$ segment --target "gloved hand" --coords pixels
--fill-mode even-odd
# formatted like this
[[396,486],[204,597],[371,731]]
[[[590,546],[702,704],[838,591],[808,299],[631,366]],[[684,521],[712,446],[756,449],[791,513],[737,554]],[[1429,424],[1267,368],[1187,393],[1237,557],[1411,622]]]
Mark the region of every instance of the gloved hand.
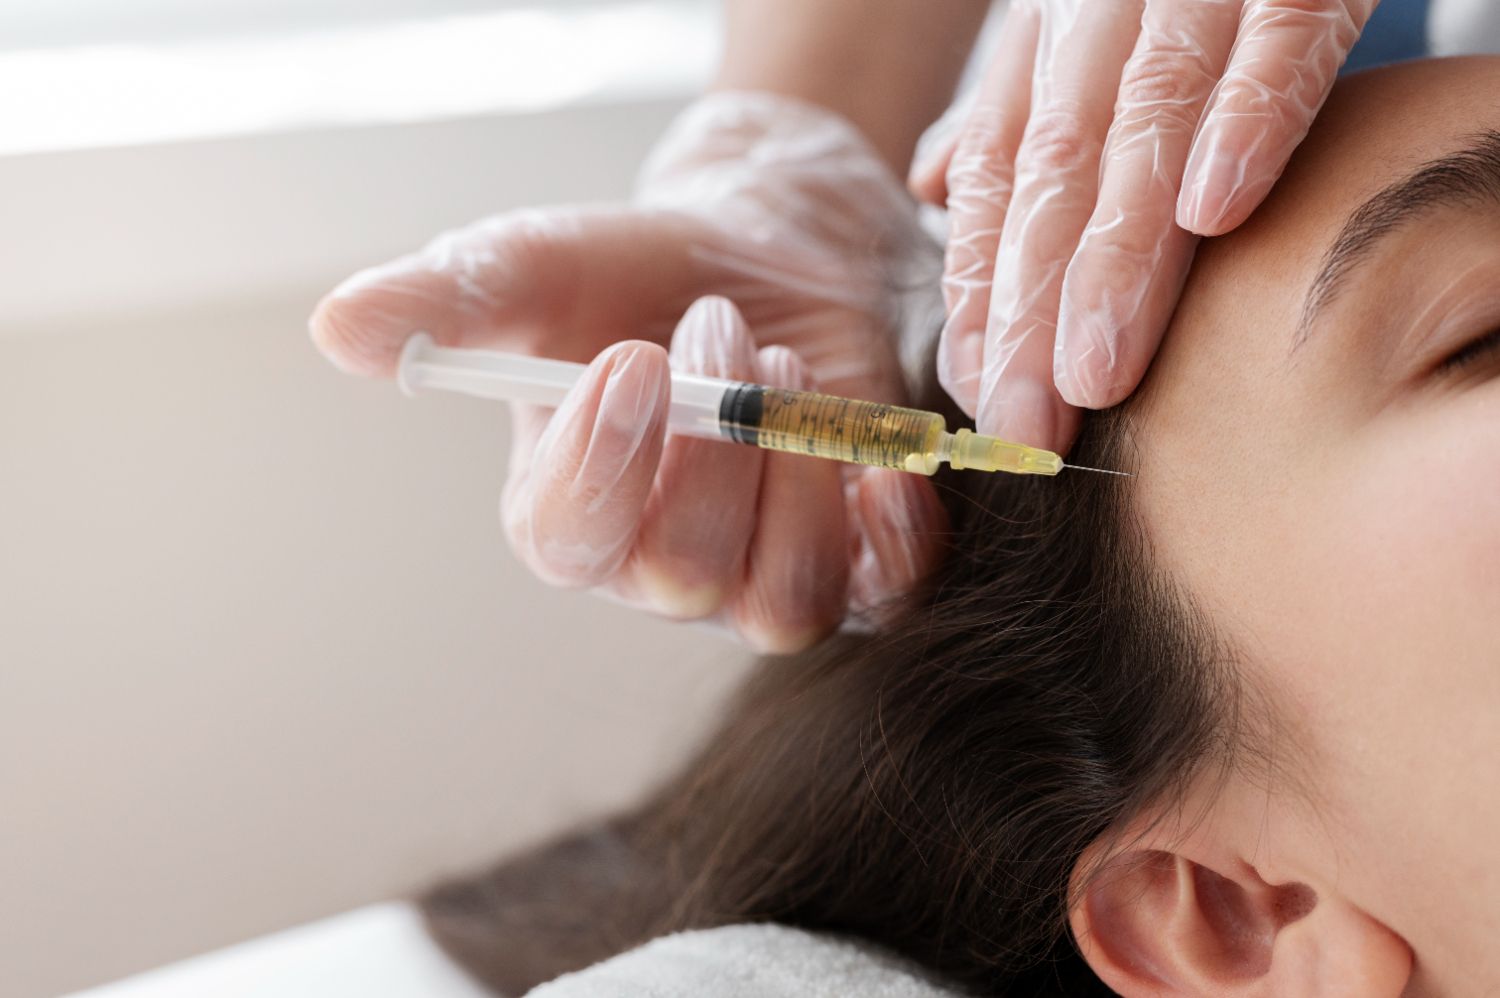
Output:
[[944,287],[949,316],[939,348],[939,380],[984,432],[1061,451],[1076,433],[1080,407],[1103,408],[1121,401],[1141,380],[1172,314],[1199,235],[1217,235],[1237,227],[1265,197],[1305,134],[1377,0],[1013,0],[987,75],[963,126],[913,170],[912,185],[923,198],[947,202],[951,222]]
[[902,401],[905,389],[898,348],[902,295],[924,262],[935,279],[939,250],[920,228],[914,203],[901,183],[842,118],[810,106],[764,94],[726,93],[706,97],[678,119],[647,165],[634,205],[533,210],[498,216],[440,238],[421,252],[356,275],[322,300],[311,321],[312,337],[335,364],[350,372],[389,377],[405,339],[423,329],[443,345],[500,349],[593,363],[557,412],[517,405],[502,518],[515,551],[543,580],[563,586],[589,587],[674,619],[720,618],[757,649],[788,652],[908,591],[937,564],[945,519],[931,483],[920,476],[867,470],[710,441],[663,437],[669,393],[668,363],[682,370],[884,401]]

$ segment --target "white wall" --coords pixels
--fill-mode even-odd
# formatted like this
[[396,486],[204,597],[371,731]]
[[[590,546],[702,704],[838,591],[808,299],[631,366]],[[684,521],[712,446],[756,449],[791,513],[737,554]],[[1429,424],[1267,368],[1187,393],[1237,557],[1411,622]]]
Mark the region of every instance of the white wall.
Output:
[[552,592],[531,581],[506,552],[494,517],[506,440],[504,409],[457,398],[402,399],[390,386],[347,380],[325,365],[306,342],[304,319],[318,293],[349,270],[413,246],[438,229],[507,205],[619,195],[671,106],[648,103],[527,118],[353,131],[90,154],[88,158],[0,160],[0,274],[0,331],[0,996],[52,995],[415,888],[638,795],[703,729],[744,660],[715,634],[654,623],[585,595]]

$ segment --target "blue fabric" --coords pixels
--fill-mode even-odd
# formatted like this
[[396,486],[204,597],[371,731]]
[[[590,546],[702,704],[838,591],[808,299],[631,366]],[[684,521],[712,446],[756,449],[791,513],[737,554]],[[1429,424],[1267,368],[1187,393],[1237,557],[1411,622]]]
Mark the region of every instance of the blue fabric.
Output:
[[1381,0],[1343,69],[1345,73],[1391,62],[1420,57],[1428,53],[1427,20],[1429,0]]

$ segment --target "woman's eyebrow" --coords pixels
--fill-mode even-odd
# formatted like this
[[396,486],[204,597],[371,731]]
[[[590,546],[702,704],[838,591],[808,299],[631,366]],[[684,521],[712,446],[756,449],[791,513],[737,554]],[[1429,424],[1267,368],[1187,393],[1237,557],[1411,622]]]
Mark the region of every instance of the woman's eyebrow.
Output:
[[1409,176],[1388,186],[1365,201],[1350,216],[1322,258],[1322,264],[1307,293],[1293,345],[1293,352],[1305,341],[1319,313],[1333,302],[1347,285],[1348,275],[1370,256],[1379,243],[1413,220],[1441,208],[1481,201],[1500,203],[1500,131],[1486,130],[1477,134],[1467,148],[1425,163]]

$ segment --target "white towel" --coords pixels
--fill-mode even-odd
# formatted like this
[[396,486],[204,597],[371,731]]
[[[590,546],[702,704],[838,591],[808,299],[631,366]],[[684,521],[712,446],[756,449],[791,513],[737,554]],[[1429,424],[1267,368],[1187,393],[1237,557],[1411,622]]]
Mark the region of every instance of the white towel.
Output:
[[584,970],[564,976],[530,991],[529,998],[793,998],[954,998],[962,993],[943,987],[919,967],[876,948],[855,941],[772,925],[740,925],[668,935]]

